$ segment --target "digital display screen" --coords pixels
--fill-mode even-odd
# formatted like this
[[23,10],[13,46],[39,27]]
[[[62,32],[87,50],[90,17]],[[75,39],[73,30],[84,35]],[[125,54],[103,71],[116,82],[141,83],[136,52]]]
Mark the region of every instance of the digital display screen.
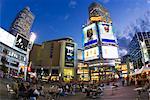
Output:
[[102,46],[102,57],[108,59],[112,59],[119,58],[118,53],[118,48],[114,46],[108,45],[104,46]]
[[92,24],[83,28],[84,40],[84,46],[89,46],[90,45],[97,44],[98,40],[97,30],[96,25],[95,23]]
[[15,46],[25,51],[27,51],[27,49],[29,41],[21,36],[22,35],[18,35],[16,39],[16,41]]
[[113,34],[100,34],[101,42],[104,43],[111,43],[116,44],[116,42],[117,44],[116,39]]
[[93,47],[95,48],[89,48],[91,49],[84,50],[84,59],[85,61],[97,59],[99,58],[99,48],[97,47]]
[[70,67],[74,67],[74,44],[68,43],[66,43],[65,52],[65,66]]
[[112,24],[111,23],[99,22],[98,25],[99,29],[99,33],[102,34],[113,34],[112,28]]

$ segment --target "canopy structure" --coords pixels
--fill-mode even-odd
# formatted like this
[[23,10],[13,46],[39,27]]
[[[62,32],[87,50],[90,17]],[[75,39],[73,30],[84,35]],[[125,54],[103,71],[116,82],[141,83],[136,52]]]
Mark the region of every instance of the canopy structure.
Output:
[[150,71],[150,67],[143,66],[143,67],[132,74],[132,76],[144,73],[145,72],[149,72]]

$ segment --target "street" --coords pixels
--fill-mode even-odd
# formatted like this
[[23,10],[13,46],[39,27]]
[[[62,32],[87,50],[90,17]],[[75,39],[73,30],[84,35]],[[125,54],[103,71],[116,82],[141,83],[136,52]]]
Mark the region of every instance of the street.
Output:
[[[115,91],[114,89],[113,94],[111,88],[108,86],[106,86],[104,91],[104,95],[98,98],[95,99],[98,100],[137,100],[137,94],[133,89],[136,87],[132,86],[124,86],[126,87],[119,86]],[[12,81],[9,80],[9,81],[6,79],[0,79],[0,99],[3,100],[17,100],[12,96],[8,96],[6,85],[7,83],[11,84]],[[92,100],[91,98],[87,98],[85,94],[86,93],[76,93],[76,95],[72,95],[62,96],[58,99],[60,100]],[[148,100],[148,95],[146,93],[142,93],[140,98],[139,100],[143,100]],[[40,96],[39,100],[43,99]],[[45,87],[49,85],[47,84],[46,84]]]

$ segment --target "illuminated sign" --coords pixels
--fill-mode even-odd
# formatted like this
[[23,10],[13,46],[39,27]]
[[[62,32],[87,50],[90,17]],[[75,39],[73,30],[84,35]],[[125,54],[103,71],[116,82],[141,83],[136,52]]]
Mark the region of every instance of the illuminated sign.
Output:
[[0,42],[1,42],[10,47],[13,47],[15,39],[15,36],[14,36],[1,28],[0,29]]
[[112,28],[112,24],[111,23],[99,22],[98,25],[99,29],[99,33],[102,34],[113,34]]
[[104,43],[112,43],[116,44],[116,39],[113,34],[100,34],[101,42]]
[[16,39],[16,41],[15,46],[25,51],[27,51],[27,49],[29,41],[21,36],[22,35],[18,35]]
[[119,58],[118,53],[118,48],[114,46],[108,45],[106,46],[102,46],[102,56],[103,58],[110,59]]
[[149,61],[149,56],[145,42],[140,41],[142,50],[142,52],[144,63],[148,61]]
[[84,59],[85,61],[89,60],[98,59],[99,57],[99,48],[97,47],[93,47],[95,48],[89,48],[91,49],[84,50]]
[[74,44],[68,43],[66,43],[65,52],[65,66],[70,67],[74,67]]
[[99,16],[97,17],[91,17],[90,20],[93,21],[101,21],[102,19],[103,18]]
[[96,25],[95,23],[94,23],[90,25],[84,28],[83,27],[84,41],[84,46],[89,46],[90,45],[97,44],[98,40],[97,32]]

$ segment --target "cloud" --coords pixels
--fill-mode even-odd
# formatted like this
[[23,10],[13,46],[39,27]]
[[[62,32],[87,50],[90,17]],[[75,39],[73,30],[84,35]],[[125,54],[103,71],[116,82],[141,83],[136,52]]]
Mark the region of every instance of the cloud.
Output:
[[64,20],[68,20],[70,16],[71,15],[67,14],[64,16]]
[[128,53],[126,49],[122,48],[122,50],[120,47],[119,51],[119,55],[122,56],[126,55]]
[[103,0],[103,3],[107,3],[111,0]]
[[69,3],[69,7],[74,8],[76,8],[77,2],[75,0],[71,0]]
[[150,4],[150,0],[146,0],[148,4]]

